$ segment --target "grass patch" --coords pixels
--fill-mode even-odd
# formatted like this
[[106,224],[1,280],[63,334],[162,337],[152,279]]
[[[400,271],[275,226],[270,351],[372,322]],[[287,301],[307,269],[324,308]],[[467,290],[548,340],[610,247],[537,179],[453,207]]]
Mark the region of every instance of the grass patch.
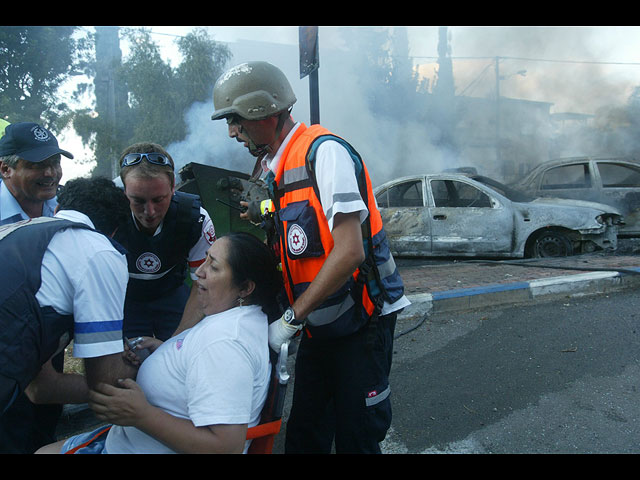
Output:
[[85,374],[84,363],[83,359],[73,357],[73,340],[65,349],[64,363],[63,372],[68,373]]

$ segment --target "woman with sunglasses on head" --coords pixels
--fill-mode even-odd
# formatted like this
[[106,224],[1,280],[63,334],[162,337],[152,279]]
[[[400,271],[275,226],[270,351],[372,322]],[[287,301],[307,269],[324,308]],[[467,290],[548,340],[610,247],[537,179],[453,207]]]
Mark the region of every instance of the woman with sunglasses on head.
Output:
[[90,393],[89,403],[98,418],[112,424],[44,447],[37,453],[247,453],[247,428],[257,424],[267,395],[270,376],[268,337],[268,319],[279,316],[276,300],[282,286],[282,278],[273,252],[266,244],[250,234],[242,232],[224,235],[209,248],[206,260],[197,270],[198,301],[205,317],[193,327],[185,330],[160,345],[142,362],[135,381],[128,379],[121,383],[121,388],[103,384]]
[[120,158],[120,175],[132,214],[128,225],[117,232],[114,239],[126,248],[130,276],[125,304],[123,335],[129,338],[144,336],[154,337],[165,340],[174,334],[179,324],[192,325],[202,317],[197,307],[195,282],[189,290],[185,282],[187,271],[195,281],[195,270],[205,259],[207,250],[215,239],[215,230],[212,221],[197,196],[175,191],[174,160],[162,146],[152,143],[137,143],[125,149]]

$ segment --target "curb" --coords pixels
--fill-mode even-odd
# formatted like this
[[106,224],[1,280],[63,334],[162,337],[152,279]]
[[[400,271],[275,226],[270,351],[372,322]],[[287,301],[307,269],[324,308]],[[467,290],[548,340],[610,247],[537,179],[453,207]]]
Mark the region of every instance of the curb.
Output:
[[[419,317],[435,313],[468,310],[498,305],[526,303],[534,300],[591,295],[612,292],[640,286],[640,275],[612,270],[583,273],[535,280],[498,284],[430,293],[412,294],[407,296],[411,303],[399,316],[405,318]],[[631,270],[640,274],[640,267],[631,267],[626,270]]]

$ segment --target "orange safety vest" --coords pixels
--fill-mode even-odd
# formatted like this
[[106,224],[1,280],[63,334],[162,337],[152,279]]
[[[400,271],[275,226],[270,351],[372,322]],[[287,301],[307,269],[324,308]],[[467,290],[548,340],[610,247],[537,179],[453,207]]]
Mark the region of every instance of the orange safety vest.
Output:
[[[335,245],[320,201],[315,178],[315,154],[321,142],[328,139],[339,141],[347,149],[355,163],[362,198],[368,206],[369,214],[363,228],[363,241],[367,261],[355,271],[351,279],[307,317],[307,326],[314,337],[344,335],[355,332],[381,309],[383,300],[394,301],[403,296],[403,286],[388,247],[380,214],[377,209],[367,169],[357,153],[349,144],[319,125],[308,127],[300,124],[282,153],[277,172],[267,179],[276,212],[276,225],[280,238],[280,255],[286,292],[291,305],[315,278]],[[361,315],[353,315],[360,305]]]

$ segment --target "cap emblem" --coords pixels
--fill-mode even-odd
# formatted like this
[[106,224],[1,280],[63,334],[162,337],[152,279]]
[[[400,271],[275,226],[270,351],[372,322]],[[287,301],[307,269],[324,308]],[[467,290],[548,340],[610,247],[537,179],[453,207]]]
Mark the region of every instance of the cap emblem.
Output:
[[34,135],[34,139],[38,141],[46,142],[50,139],[48,131],[41,127],[36,125],[30,130],[32,131]]

